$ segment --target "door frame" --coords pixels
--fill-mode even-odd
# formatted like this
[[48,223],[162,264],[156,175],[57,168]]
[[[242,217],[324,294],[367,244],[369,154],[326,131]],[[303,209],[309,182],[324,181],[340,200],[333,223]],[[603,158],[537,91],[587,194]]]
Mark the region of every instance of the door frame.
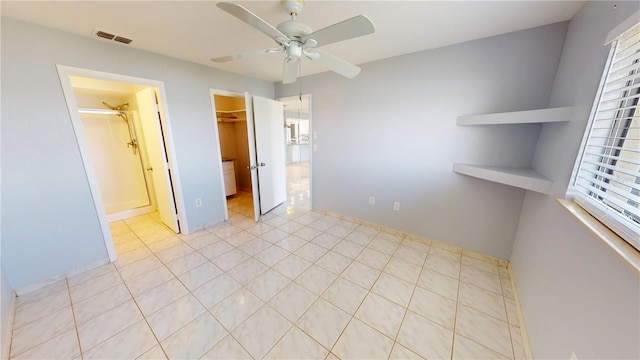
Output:
[[[215,100],[214,96],[218,95],[219,96],[234,97],[246,99],[245,93],[236,92],[224,90],[210,88],[210,98],[213,115],[215,140],[218,151],[218,169],[220,177],[220,181],[223,207],[224,211],[224,221],[227,221],[229,218],[227,202],[226,195],[225,197],[226,192],[224,180],[224,173],[223,169],[220,137],[216,111]],[[254,210],[256,205],[254,204]]]
[[[314,208],[313,183],[313,168],[312,164],[313,160],[313,154],[315,151],[314,144],[316,137],[314,130],[313,123],[313,110],[312,112],[313,105],[312,98],[312,94],[301,94],[302,98],[308,99],[309,105],[309,129],[310,133],[309,142],[309,181],[310,201],[310,205],[312,209]],[[277,101],[290,100],[295,99],[299,99],[299,95],[294,96],[288,96],[284,97],[276,98]],[[286,139],[284,144],[282,145],[286,147]],[[286,116],[285,119],[286,122]]]
[[180,222],[182,232],[188,234],[188,223],[183,210],[185,206],[181,183],[178,171],[173,138],[171,130],[169,113],[167,103],[164,82],[160,81],[123,75],[56,64],[56,66],[77,142],[84,167],[85,174],[88,182],[109,258],[111,262],[117,260],[117,255],[98,184],[81,121],[74,92],[70,77],[77,76],[142,85],[155,88],[161,100],[161,111],[163,115],[162,128],[164,136],[163,143],[167,144],[165,151],[169,160],[168,166],[170,170],[173,185],[171,190],[175,194],[177,218]]
[[284,106],[280,101],[258,96],[253,96],[253,125],[255,136],[255,144],[257,175],[259,184],[260,208],[260,215],[264,215],[287,201],[286,156],[284,129]]

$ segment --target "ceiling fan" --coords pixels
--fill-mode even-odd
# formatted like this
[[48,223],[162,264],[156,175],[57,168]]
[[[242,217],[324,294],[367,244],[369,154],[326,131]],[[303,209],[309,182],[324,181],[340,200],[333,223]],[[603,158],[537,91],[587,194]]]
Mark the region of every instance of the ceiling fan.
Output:
[[230,56],[210,59],[219,63],[243,59],[263,54],[278,53],[286,53],[283,71],[283,83],[287,84],[295,82],[297,78],[298,63],[303,55],[309,59],[347,78],[352,78],[359,74],[360,68],[346,61],[316,49],[319,47],[373,33],[375,30],[374,25],[370,19],[362,14],[313,32],[308,25],[296,21],[296,17],[301,13],[304,5],[303,0],[282,0],[285,9],[291,17],[291,20],[283,22],[274,27],[247,9],[240,5],[227,2],[220,2],[216,6],[253,27],[275,40],[279,47],[245,52]]

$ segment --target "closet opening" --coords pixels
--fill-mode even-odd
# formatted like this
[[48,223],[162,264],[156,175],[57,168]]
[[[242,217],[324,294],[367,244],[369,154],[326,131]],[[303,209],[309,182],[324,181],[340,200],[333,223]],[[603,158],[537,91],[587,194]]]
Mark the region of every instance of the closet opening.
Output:
[[254,204],[252,192],[251,163],[250,158],[247,119],[246,99],[244,95],[235,95],[229,93],[225,95],[213,94],[222,166],[223,180],[227,209],[228,220],[240,216],[250,218],[254,217]]

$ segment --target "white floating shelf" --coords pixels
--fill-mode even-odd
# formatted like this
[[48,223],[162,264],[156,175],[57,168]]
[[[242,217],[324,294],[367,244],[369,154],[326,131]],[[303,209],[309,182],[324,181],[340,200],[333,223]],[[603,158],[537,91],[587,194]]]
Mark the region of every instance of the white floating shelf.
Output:
[[558,122],[566,122],[571,121],[572,115],[573,107],[560,107],[556,108],[551,108],[511,112],[488,114],[472,115],[458,116],[456,125],[486,125],[509,124],[541,123]]
[[453,168],[454,172],[486,180],[516,187],[545,194],[549,194],[552,186],[552,181],[546,178],[529,168],[504,167],[496,166],[488,166],[454,163]]

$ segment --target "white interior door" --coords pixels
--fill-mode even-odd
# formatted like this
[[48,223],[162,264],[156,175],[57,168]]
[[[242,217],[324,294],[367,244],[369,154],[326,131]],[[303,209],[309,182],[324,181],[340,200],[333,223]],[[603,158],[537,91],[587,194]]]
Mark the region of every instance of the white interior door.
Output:
[[137,100],[141,117],[142,129],[145,141],[150,165],[152,170],[148,171],[151,175],[153,181],[158,209],[159,214],[162,222],[177,233],[180,231],[178,222],[175,202],[173,194],[173,189],[170,177],[169,168],[162,134],[158,108],[154,92],[152,88],[147,88],[136,93]]
[[245,107],[247,123],[247,130],[249,154],[249,165],[251,176],[251,186],[253,198],[255,222],[259,220],[260,212],[260,203],[259,182],[257,168],[257,163],[256,146],[254,124],[254,113],[252,99],[249,93],[245,92]]
[[253,96],[253,105],[254,121],[258,172],[260,207],[261,215],[266,213],[286,200],[286,178],[284,136],[284,119],[283,106],[281,102],[256,96]]

